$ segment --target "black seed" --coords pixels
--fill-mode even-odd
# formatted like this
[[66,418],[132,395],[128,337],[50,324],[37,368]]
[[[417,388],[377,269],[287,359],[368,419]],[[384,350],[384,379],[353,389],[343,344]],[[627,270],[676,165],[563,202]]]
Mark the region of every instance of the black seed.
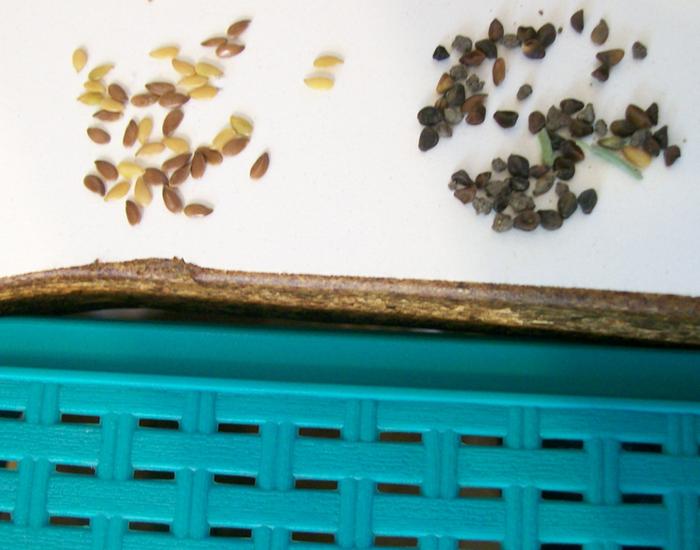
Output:
[[434,128],[430,127],[425,127],[421,133],[419,141],[419,149],[424,152],[429,151],[437,145],[439,141],[439,136],[437,132]]
[[472,202],[476,197],[477,191],[476,186],[472,184],[466,187],[459,189],[455,191],[454,196],[464,204],[468,204]]
[[535,206],[534,200],[529,196],[524,193],[520,192],[516,192],[511,194],[510,198],[509,203],[511,207],[514,211],[520,213],[529,210],[534,210]]
[[500,173],[506,170],[507,169],[507,165],[505,161],[501,158],[497,158],[493,159],[491,165],[494,172]]
[[556,131],[567,125],[569,121],[567,116],[564,115],[561,110],[552,105],[547,112],[546,122],[546,126],[549,131]]
[[435,130],[437,131],[440,138],[449,138],[453,136],[453,131],[451,125],[444,121],[434,126]]
[[658,157],[661,151],[661,147],[657,141],[653,136],[649,135],[643,144],[643,148],[646,152],[655,157]]
[[613,135],[620,137],[630,137],[635,131],[638,128],[628,120],[616,120],[610,124],[610,130]]
[[464,85],[460,84],[456,84],[445,94],[445,98],[447,102],[450,107],[456,107],[460,108],[466,99],[466,93]]
[[573,161],[576,163],[585,160],[585,155],[582,149],[572,140],[567,140],[562,143],[560,150],[563,157]]
[[510,191],[510,189],[508,181],[500,180],[494,180],[488,182],[485,187],[486,194],[490,197],[497,197],[505,193]]
[[516,37],[522,44],[528,40],[535,39],[537,35],[537,31],[533,27],[529,26],[518,26]]
[[463,80],[467,78],[469,74],[469,70],[466,66],[461,64],[457,64],[451,68],[449,73],[453,80],[458,81]]
[[523,212],[516,217],[514,221],[514,227],[520,230],[529,232],[535,230],[540,224],[540,217],[538,213],[532,210],[527,211]]
[[638,41],[633,44],[632,50],[634,59],[639,60],[645,59],[647,56],[647,49],[645,45]]
[[491,23],[489,27],[488,34],[489,39],[494,42],[499,42],[503,38],[504,34],[504,28],[501,22],[496,18]]
[[506,129],[514,127],[517,123],[519,116],[517,112],[511,111],[497,111],[494,115],[494,119],[501,127]]
[[648,114],[643,110],[639,107],[635,105],[629,105],[626,110],[625,116],[628,121],[633,124],[636,129],[640,129],[649,128],[652,126],[652,122]]
[[484,39],[476,42],[475,44],[475,48],[483,53],[487,58],[491,59],[495,59],[498,55],[497,48],[496,44],[492,41],[488,39]]
[[570,20],[572,28],[577,32],[580,33],[584,30],[584,10],[581,9],[573,14]]
[[634,132],[629,141],[629,145],[633,147],[639,148],[643,147],[644,144],[649,137],[651,137],[651,131],[648,129],[641,129]]
[[555,159],[553,168],[558,178],[565,181],[569,181],[574,177],[575,173],[575,163],[571,160],[560,156]]
[[444,46],[440,45],[434,50],[433,57],[436,61],[442,61],[450,57],[450,55],[448,51]]
[[514,225],[513,219],[508,215],[499,213],[495,216],[492,228],[496,233],[504,233],[511,230]]
[[597,204],[598,200],[597,192],[593,189],[589,189],[584,191],[579,195],[578,199],[578,203],[580,207],[584,214],[589,214],[593,211]]
[[464,54],[460,59],[460,63],[466,66],[471,67],[476,67],[481,65],[486,58],[485,54],[479,50],[473,50]]
[[529,177],[512,177],[508,179],[508,182],[511,190],[515,192],[524,192],[529,189],[530,185]]
[[533,193],[536,196],[540,196],[545,194],[550,191],[554,184],[555,180],[555,176],[553,174],[549,174],[541,178],[536,181]]
[[607,40],[609,36],[609,28],[606,21],[603,19],[601,19],[597,26],[593,30],[591,34],[591,39],[596,45],[600,45],[604,44]]
[[577,137],[585,137],[593,134],[594,130],[592,124],[586,122],[581,120],[572,120],[569,126],[569,129],[572,136]]
[[625,53],[624,49],[612,49],[597,53],[596,58],[603,64],[609,67],[612,67],[620,63],[624,57]]
[[478,175],[475,181],[478,189],[484,189],[486,186],[491,180],[491,172],[483,172]]
[[577,202],[577,198],[575,194],[569,191],[561,195],[558,201],[557,208],[559,213],[563,219],[567,219],[572,216],[575,211],[576,211],[578,206]]
[[514,34],[505,34],[502,42],[505,47],[509,49],[514,49],[520,47],[522,41]]
[[461,54],[470,51],[472,48],[472,40],[465,36],[459,35],[455,37],[455,38],[452,44],[452,49]]
[[610,72],[610,68],[606,65],[602,65],[594,70],[591,74],[594,78],[601,82],[606,82],[609,78]]
[[594,126],[594,130],[596,134],[600,137],[604,137],[607,133],[608,132],[608,128],[607,124],[604,120],[600,119],[601,120],[596,121]]
[[550,23],[545,23],[537,32],[537,39],[544,48],[547,48],[555,42],[557,36],[557,32],[555,26]]
[[595,111],[594,106],[589,102],[582,111],[577,115],[577,119],[581,120],[588,123],[593,124],[595,120]]
[[483,104],[479,104],[474,107],[467,115],[466,120],[467,124],[472,125],[479,125],[483,123],[485,119],[486,113],[486,109]]
[[664,126],[652,135],[657,142],[662,149],[666,149],[669,143],[668,136],[668,126]]
[[510,195],[511,193],[509,189],[494,198],[494,210],[499,213],[504,212],[508,208],[510,199]]
[[540,178],[545,175],[550,171],[549,167],[542,165],[534,165],[530,167],[529,173],[529,177],[536,179]]
[[491,199],[484,197],[477,197],[472,203],[473,206],[477,214],[481,214],[488,215],[492,211],[493,207],[493,202]]
[[449,107],[451,108],[445,109],[444,113],[445,121],[451,125],[455,125],[461,123],[464,118],[464,114],[462,113],[461,108]]
[[421,125],[426,126],[432,126],[439,123],[443,120],[443,116],[439,109],[429,106],[420,110],[418,114],[418,120]]
[[507,161],[508,169],[509,173],[513,176],[527,178],[529,177],[529,170],[530,168],[528,159],[522,156],[513,154],[509,156]]
[[529,39],[523,43],[522,50],[525,56],[531,59],[543,59],[546,55],[546,51],[544,47],[537,39]]
[[566,193],[570,192],[570,190],[569,185],[563,182],[557,182],[556,186],[555,187],[555,192],[558,197],[560,197]]
[[533,92],[532,86],[528,84],[523,84],[519,89],[517,93],[517,98],[520,102],[524,100],[531,96]]
[[473,183],[473,182],[468,173],[464,170],[460,170],[452,175],[451,179],[464,185],[469,185]]
[[552,147],[553,151],[558,151],[560,148],[564,140],[565,139],[558,134],[559,133],[553,132],[548,130],[548,133]]
[[570,98],[560,101],[560,108],[563,113],[568,115],[572,115],[580,111],[584,108],[584,103],[576,99]]
[[546,121],[545,117],[542,113],[538,111],[534,111],[529,115],[528,122],[529,129],[532,134],[537,134],[545,127]]
[[681,156],[681,151],[679,147],[675,145],[665,148],[664,154],[664,158],[666,166],[671,167]]
[[657,103],[653,103],[647,108],[646,112],[653,126],[657,125],[659,121],[659,107]]
[[547,230],[552,231],[557,230],[561,228],[563,224],[563,219],[559,213],[555,210],[539,210],[538,213],[540,217],[542,227]]

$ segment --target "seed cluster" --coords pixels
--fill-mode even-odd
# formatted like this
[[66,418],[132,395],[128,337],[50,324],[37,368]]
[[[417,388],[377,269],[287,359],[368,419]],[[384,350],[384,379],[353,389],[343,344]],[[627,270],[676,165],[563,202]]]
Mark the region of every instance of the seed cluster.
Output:
[[[176,134],[185,117],[184,106],[191,100],[211,100],[220,90],[210,82],[225,75],[221,68],[205,61],[191,63],[179,57],[179,46],[170,45],[155,49],[149,54],[153,58],[169,61],[175,73],[179,75],[179,81],[155,81],[146,83],[145,90],[130,97],[126,90],[116,82],[104,82],[115,65],[106,64],[95,67],[89,73],[84,93],[77,99],[84,104],[99,108],[92,116],[102,123],[113,123],[121,120],[130,103],[134,108],[143,109],[157,105],[167,111],[160,128],[162,136],[155,135],[153,117],[132,118],[126,125],[120,142],[126,151],[138,146],[132,158],[126,158],[117,164],[101,159],[95,161],[96,173],[88,174],[84,179],[85,187],[108,202],[126,198],[133,189],[133,195],[125,203],[126,219],[132,226],[140,223],[144,209],[152,203],[153,187],[161,187],[163,201],[167,209],[174,213],[184,212],[187,217],[206,217],[214,211],[211,207],[197,203],[185,204],[180,192],[181,187],[189,178],[202,179],[208,167],[221,164],[225,157],[236,156],[247,147],[253,132],[253,124],[244,117],[233,115],[225,128],[214,139],[211,145],[204,144],[192,150],[188,138]],[[243,52],[246,46],[239,41],[240,36],[249,26],[251,20],[242,20],[230,25],[226,36],[210,38],[202,42],[203,47],[214,48],[217,56],[222,59],[230,58]],[[110,133],[104,127],[92,126],[87,129],[88,137],[99,146],[112,142]],[[267,171],[270,157],[266,151],[251,168],[251,179],[261,179]],[[88,54],[82,47],[74,52],[72,60],[75,70],[79,73],[87,66]],[[158,165],[144,163],[166,152],[173,156]],[[113,182],[108,190],[107,182]]]

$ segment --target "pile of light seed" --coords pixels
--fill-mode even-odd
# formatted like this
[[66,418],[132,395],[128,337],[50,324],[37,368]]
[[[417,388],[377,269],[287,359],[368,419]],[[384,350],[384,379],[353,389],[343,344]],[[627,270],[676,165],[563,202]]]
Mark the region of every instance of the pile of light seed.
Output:
[[312,74],[306,77],[304,81],[309,88],[323,91],[332,89],[336,83],[333,75],[328,71],[344,63],[343,59],[335,55],[321,55],[316,58],[314,62],[314,67],[323,71]]
[[[576,164],[584,160],[587,151],[641,180],[643,171],[662,151],[667,167],[673,165],[681,155],[680,147],[669,144],[667,125],[653,131],[659,120],[659,106],[655,103],[645,110],[635,105],[628,105],[624,117],[611,123],[596,118],[595,106],[568,97],[544,113],[535,110],[528,117],[529,130],[539,139],[542,151],[541,163],[531,166],[529,160],[515,153],[506,160],[494,159],[489,170],[472,179],[464,169],[452,175],[449,188],[462,203],[471,204],[477,214],[495,214],[493,229],[500,233],[516,228],[525,231],[532,231],[539,227],[555,231],[579,209],[589,215],[599,200],[595,189],[586,189],[577,196],[568,186],[576,172]],[[451,49],[459,56],[459,63],[441,76],[436,88],[439,97],[435,104],[419,110],[418,121],[423,127],[419,141],[419,150],[426,152],[436,146],[442,137],[452,137],[452,128],[465,120],[469,126],[480,126],[486,119],[486,83],[474,72],[488,59],[493,60],[491,76],[494,86],[499,86],[506,79],[506,62],[498,54],[498,45],[508,49],[521,48],[525,58],[542,59],[563,28],[556,29],[550,22],[537,29],[522,26],[512,35],[505,34],[501,22],[495,18],[488,28],[488,37],[475,43],[468,37],[456,36]],[[596,53],[599,65],[590,76],[601,82],[608,81],[612,69],[626,57],[624,49],[612,49]],[[505,109],[494,112],[493,118],[501,128],[510,128],[518,124],[519,112]],[[611,34],[607,22],[602,18],[591,32],[591,40],[597,47],[605,44]],[[537,209],[536,201],[552,190],[557,194],[556,209]],[[579,9],[570,19],[571,27],[580,35],[585,28],[584,11]],[[647,47],[636,41],[631,48],[635,61],[647,58]],[[526,101],[533,93],[532,85],[522,84],[516,96],[518,102]],[[445,46],[437,46],[432,59],[441,62],[451,57]],[[599,138],[595,146],[582,141],[593,134]]]
[[[246,148],[253,134],[253,123],[244,116],[233,115],[224,129],[217,134],[211,144],[203,144],[192,151],[188,138],[175,134],[186,116],[182,108],[191,100],[201,101],[214,99],[220,90],[211,81],[223,77],[224,71],[219,67],[203,60],[193,64],[179,57],[179,46],[169,45],[154,50],[149,54],[153,58],[169,61],[178,77],[177,82],[155,81],[147,83],[144,91],[130,97],[124,88],[116,82],[107,83],[106,79],[114,67],[111,63],[92,68],[84,85],[85,91],[77,99],[85,105],[98,108],[93,117],[104,125],[116,123],[122,119],[129,104],[141,110],[156,105],[167,111],[161,126],[161,136],[154,135],[154,119],[150,116],[132,118],[126,125],[120,142],[127,151],[139,145],[134,154],[115,163],[102,159],[95,160],[95,172],[84,177],[84,184],[87,189],[101,196],[108,202],[124,199],[132,192],[125,205],[126,218],[132,226],[140,223],[144,209],[151,204],[153,197],[152,188],[160,185],[163,203],[169,211],[176,214],[182,212],[189,217],[203,217],[212,214],[213,208],[205,204],[185,202],[179,189],[190,178],[198,180],[204,177],[208,167],[222,164],[224,158],[236,156]],[[250,20],[240,20],[231,25],[225,36],[209,38],[202,42],[202,46],[215,49],[216,55],[222,59],[237,56],[245,50],[245,45],[239,41],[241,34],[249,27]],[[104,145],[111,142],[112,136],[105,127],[96,125],[87,128],[87,135],[95,144]],[[270,155],[265,151],[250,168],[250,178],[261,179],[269,169]],[[88,64],[88,54],[83,48],[73,53],[73,66],[79,74]],[[172,156],[159,165],[148,164],[149,160],[166,152]]]

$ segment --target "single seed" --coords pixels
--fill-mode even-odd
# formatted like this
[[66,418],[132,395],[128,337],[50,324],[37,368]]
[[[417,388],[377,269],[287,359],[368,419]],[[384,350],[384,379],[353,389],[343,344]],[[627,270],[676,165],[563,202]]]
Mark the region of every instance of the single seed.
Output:
[[541,164],[539,165],[534,165],[530,167],[529,173],[529,177],[534,179],[538,179],[543,176],[547,174],[550,170],[548,166]]
[[227,35],[231,37],[236,37],[240,35],[247,30],[252,20],[244,19],[246,20],[240,20],[234,23],[229,27],[227,31]]
[[100,104],[100,108],[107,111],[114,112],[123,112],[124,108],[123,104],[111,98],[103,98]]
[[608,132],[608,128],[607,124],[604,120],[600,119],[595,122],[594,128],[596,135],[600,137],[604,137],[607,133]]
[[251,179],[261,179],[267,172],[269,167],[270,161],[269,153],[265,152],[257,159],[251,168],[250,173]]
[[125,179],[132,180],[144,175],[145,171],[141,166],[133,162],[127,161],[122,161],[117,167],[120,176]]
[[571,26],[576,32],[581,33],[584,29],[584,10],[580,9],[573,14],[570,20]]
[[662,149],[666,149],[669,145],[668,132],[668,126],[664,126],[653,134],[654,139],[656,140]]
[[516,96],[519,101],[523,101],[531,96],[533,92],[532,86],[528,84],[523,84],[519,89]]
[[601,52],[596,55],[596,57],[600,62],[609,67],[614,66],[620,63],[624,57],[625,53],[624,49],[613,49]]
[[629,105],[626,110],[625,114],[626,120],[633,124],[635,128],[639,129],[652,128],[652,123],[651,119],[647,113],[639,107],[635,105]]
[[132,226],[138,225],[141,221],[142,217],[141,210],[135,202],[128,200],[125,204],[125,212],[127,219],[128,223]]
[[474,94],[465,100],[463,104],[461,109],[463,113],[470,113],[475,109],[479,107],[483,107],[486,100],[488,96],[485,94]]
[[494,83],[497,87],[505,80],[506,72],[506,64],[504,58],[499,58],[494,62],[492,74]]
[[229,42],[221,45],[216,48],[216,55],[221,58],[230,58],[238,55],[245,50],[245,45],[233,43]]
[[477,192],[476,185],[472,184],[465,187],[460,187],[454,191],[454,197],[458,200],[465,205],[469,204],[476,198]]
[[540,178],[536,181],[535,186],[533,191],[533,195],[537,197],[543,195],[547,193],[551,190],[554,185],[555,181],[555,176],[551,173]]
[[189,76],[195,74],[195,67],[190,63],[178,58],[174,58],[172,61],[172,65],[176,72],[183,76]]
[[188,153],[179,154],[165,161],[162,165],[162,170],[168,173],[183,167],[184,166],[189,164],[192,154],[188,152]]
[[560,148],[560,152],[563,157],[571,160],[576,163],[583,161],[585,159],[585,155],[583,151],[579,145],[575,141],[571,140],[565,140],[562,144]]
[[501,22],[496,18],[490,23],[488,32],[488,36],[491,41],[496,42],[501,41],[504,35],[504,28]]
[[243,137],[235,137],[223,146],[222,152],[224,156],[236,156],[245,149],[249,142],[249,138]]
[[105,202],[109,202],[122,199],[127,195],[129,191],[131,186],[130,182],[126,181],[121,181],[113,186],[106,194],[104,197]]
[[628,145],[635,147],[639,147],[643,148],[645,143],[647,139],[651,137],[651,130],[647,128],[648,129],[641,129],[634,132],[629,141]]
[[553,231],[557,230],[561,228],[563,224],[563,219],[557,210],[539,210],[538,214],[540,217],[541,225],[544,229],[549,231]]
[[560,104],[560,108],[563,113],[568,115],[572,115],[578,112],[584,108],[584,103],[578,100],[571,98],[561,100]]
[[78,97],[78,101],[86,105],[91,106],[95,106],[100,105],[104,97],[101,93],[97,92],[86,92]]
[[595,69],[591,74],[595,79],[601,82],[605,82],[609,79],[610,71],[610,67],[606,65],[602,65]]
[[567,158],[560,156],[554,161],[553,168],[558,178],[565,181],[570,181],[574,176],[576,171],[576,167],[574,162]]
[[118,178],[118,172],[115,166],[111,163],[107,161],[101,160],[97,160],[95,163],[96,168],[100,175],[105,179],[109,181],[116,181]]
[[239,135],[234,129],[230,128],[225,128],[217,134],[213,141],[213,145],[215,150],[221,151],[226,144],[232,139]]
[[646,58],[648,54],[647,49],[645,45],[638,41],[633,44],[632,50],[633,54],[633,58],[636,60],[641,60]]
[[494,172],[500,173],[506,170],[507,169],[507,165],[505,161],[501,158],[497,158],[493,159],[491,165]]
[[184,118],[184,112],[179,109],[174,109],[168,113],[163,122],[162,127],[162,132],[165,137],[170,137],[175,132],[182,122]]
[[497,48],[495,43],[488,39],[484,39],[476,42],[475,45],[476,50],[480,51],[485,54],[488,59],[496,59],[498,55]]
[[580,207],[584,214],[589,214],[593,211],[597,204],[598,200],[597,192],[593,189],[589,189],[584,191],[579,195],[578,199],[578,203]]
[[616,120],[610,124],[610,130],[613,135],[620,137],[629,137],[636,131],[637,127],[633,123],[626,119],[624,120]]
[[486,194],[490,197],[494,198],[498,196],[508,192],[509,188],[509,182],[504,180],[494,180],[488,181],[488,178],[484,177],[477,177],[477,188],[485,188]]
[[514,226],[514,222],[511,216],[502,213],[498,213],[495,217],[492,227],[493,230],[498,233],[504,233],[511,230]]
[[141,94],[137,94],[131,98],[131,103],[136,107],[147,107],[154,104],[158,102],[159,96],[151,93],[145,93]]
[[657,103],[653,103],[646,109],[646,113],[651,121],[652,126],[656,126],[659,121],[659,107]]
[[147,89],[150,93],[159,97],[168,93],[175,92],[176,90],[175,86],[171,83],[158,81],[159,82],[151,82],[145,85]]
[[159,169],[150,167],[146,169],[143,176],[143,180],[146,184],[151,185],[168,185],[169,180],[166,174]]
[[533,27],[529,26],[521,26],[517,28],[517,32],[516,36],[521,43],[524,43],[529,40],[535,39],[537,35],[537,31]]
[[201,44],[204,47],[217,47],[221,45],[226,43],[228,39],[225,37],[213,37],[203,41]]
[[658,157],[661,152],[661,148],[657,140],[650,134],[649,134],[643,144],[643,149],[653,157]]
[[[437,124],[443,121],[443,115],[440,110],[434,107],[428,106],[419,111],[417,116],[419,123],[423,126],[432,126]],[[233,127],[233,121],[232,124]]]
[[589,102],[579,114],[578,113],[577,119],[588,123],[593,124],[595,120],[595,111],[594,106]]
[[626,144],[626,140],[620,137],[614,136],[609,136],[599,140],[598,145],[607,149],[616,151],[622,149]]
[[166,47],[161,47],[150,52],[150,57],[157,59],[169,59],[174,58],[178,55],[179,51],[179,47],[175,46],[164,46]]
[[533,198],[527,195],[523,192],[515,192],[510,195],[509,204],[514,211],[520,213],[529,210],[534,210],[535,204]]
[[604,44],[607,40],[609,36],[609,28],[606,21],[603,19],[601,19],[597,26],[593,30],[591,34],[591,39],[596,45],[600,45]]
[[529,39],[523,43],[522,50],[525,56],[531,59],[543,59],[546,55],[546,51],[543,45],[536,39]]
[[511,191],[520,192],[524,192],[529,189],[530,185],[529,177],[509,177],[507,182]]
[[153,156],[161,154],[165,149],[165,145],[160,142],[149,142],[151,143],[146,143],[137,151],[136,156],[138,157]]
[[503,45],[508,49],[513,49],[521,47],[521,42],[517,35],[512,33],[510,34],[505,34],[502,41]]
[[189,144],[186,139],[170,136],[166,137],[162,140],[163,145],[175,154],[180,155],[189,152],[190,148]]
[[447,50],[444,46],[440,45],[439,44],[434,51],[432,58],[437,61],[442,61],[449,58],[450,56],[449,52]]
[[460,59],[460,63],[466,66],[471,67],[477,67],[481,65],[486,58],[486,55],[480,50],[476,49],[468,52],[463,55]]
[[529,172],[530,168],[529,161],[525,157],[518,155],[513,154],[508,157],[507,165],[509,173],[513,176],[527,178],[529,177]]
[[497,111],[494,115],[494,119],[501,127],[506,129],[514,127],[517,123],[519,116],[517,112],[511,111]]
[[88,76],[89,80],[96,81],[102,80],[115,66],[112,64],[105,64],[99,66],[95,68],[90,72]]
[[106,122],[113,122],[120,119],[123,115],[123,113],[116,113],[104,110],[100,110],[93,114],[93,117],[101,121]]
[[444,94],[454,86],[454,81],[448,73],[444,73],[441,77],[436,87],[436,92],[439,94]]
[[473,208],[474,208],[477,215],[481,214],[486,215],[490,214],[493,209],[494,205],[494,200],[484,197],[477,197],[472,203]]
[[88,80],[83,84],[84,88],[87,92],[92,92],[99,93],[104,95],[107,91],[104,85],[101,81],[94,81]]
[[439,135],[435,129],[431,127],[427,127],[422,130],[420,135],[419,142],[419,150],[423,152],[427,152],[433,148],[438,144],[439,140]]
[[88,190],[101,196],[105,196],[105,187],[103,181],[98,177],[93,175],[89,175],[84,178],[84,185]]
[[178,108],[187,103],[190,99],[189,97],[183,94],[176,92],[170,92],[160,97],[159,103],[162,107],[171,109]]
[[434,107],[435,105],[435,108],[441,111],[443,111],[449,106],[447,101],[445,97],[439,97],[436,101]]
[[213,86],[209,85],[204,85],[189,92],[189,96],[193,99],[198,100],[206,100],[214,98],[219,93],[219,89]]
[[444,96],[448,106],[451,107],[461,108],[466,99],[466,92],[465,88],[463,84],[457,84],[449,90]]
[[631,164],[640,169],[645,169],[651,164],[652,158],[648,153],[639,147],[625,146],[622,150],[623,155]]
[[139,122],[138,126],[138,130],[137,139],[141,145],[145,145],[149,140],[152,133],[153,127],[153,121],[151,117],[146,117]]
[[461,64],[458,64],[453,66],[450,70],[449,75],[456,81],[460,81],[465,79],[469,76],[469,71],[467,67]]
[[462,186],[466,186],[472,184],[473,182],[470,176],[464,169],[459,170],[451,176],[451,180]]
[[482,104],[477,105],[470,111],[467,114],[466,120],[467,124],[474,126],[482,124],[485,120],[486,114],[486,107]]
[[334,79],[329,76],[318,76],[314,77],[307,77],[304,81],[307,86],[312,89],[319,90],[331,90],[334,86]]
[[450,108],[445,109],[444,113],[445,121],[452,125],[456,125],[460,123],[464,120],[464,114],[462,113],[460,108],[448,107]]
[[585,121],[576,119],[571,121],[569,126],[569,130],[572,136],[577,137],[585,137],[590,135],[594,133],[593,125]]
[[192,218],[200,217],[204,217],[208,216],[213,213],[213,209],[201,204],[194,203],[186,206],[184,210],[185,216]]
[[673,165],[681,156],[681,150],[678,146],[674,145],[665,149],[664,154],[664,158],[666,166],[669,167]]
[[473,43],[471,39],[465,36],[461,35],[457,35],[454,40],[452,44],[452,49],[460,54],[464,54],[464,53],[472,50]]
[[191,165],[191,174],[194,179],[201,179],[206,171],[206,158],[202,152],[196,152],[193,157]]
[[134,198],[136,203],[143,207],[147,207],[152,201],[152,193],[149,186],[144,182],[143,177],[139,177],[136,182],[134,192]]
[[72,59],[72,63],[76,73],[80,73],[84,69],[87,64],[88,59],[88,55],[86,51],[82,48],[78,48],[73,52]]
[[87,128],[87,134],[94,143],[102,145],[110,143],[111,139],[109,133],[102,129],[94,127]]
[[135,120],[132,119],[128,124],[125,131],[123,139],[123,143],[124,147],[129,148],[133,146],[137,140],[139,131],[139,127]]
[[533,111],[529,116],[528,122],[529,130],[533,135],[537,134],[544,128],[546,124],[546,120],[544,114],[539,111]]
[[552,45],[555,41],[557,36],[557,31],[553,24],[549,23],[546,23],[538,30],[536,38],[545,49]]
[[557,208],[560,215],[563,219],[567,219],[571,217],[578,208],[577,198],[575,194],[569,191],[567,191],[560,196],[557,204]]
[[475,74],[471,74],[467,79],[465,84],[466,84],[470,91],[474,94],[481,92],[485,86],[485,82],[479,79],[479,77]]
[[530,232],[535,230],[539,226],[541,221],[540,216],[538,213],[532,210],[528,210],[519,214],[514,220],[514,227],[522,231]]
[[197,74],[192,76],[183,77],[178,83],[178,85],[190,90],[204,86],[208,84],[209,80],[207,77]]
[[113,82],[108,88],[108,92],[110,97],[115,100],[123,104],[128,102],[128,96],[124,89],[119,85]]
[[207,147],[201,147],[197,150],[204,155],[207,164],[214,165],[218,165],[222,164],[223,160],[223,155],[218,151],[214,149]]
[[173,172],[170,178],[169,185],[173,187],[176,187],[181,185],[189,178],[191,169],[190,163],[189,162],[177,169]]

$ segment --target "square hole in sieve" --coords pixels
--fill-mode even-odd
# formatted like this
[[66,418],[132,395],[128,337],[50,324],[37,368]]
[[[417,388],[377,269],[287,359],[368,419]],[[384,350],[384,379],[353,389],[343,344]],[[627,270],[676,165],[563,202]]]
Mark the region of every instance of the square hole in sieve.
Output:
[[300,490],[330,491],[338,491],[338,481],[330,480],[301,479],[300,479],[295,479],[295,489]]
[[85,528],[90,526],[90,519],[82,517],[58,516],[51,516],[49,519],[49,524],[53,526],[66,527],[76,527]]
[[170,419],[153,419],[143,418],[139,420],[139,427],[149,429],[167,430],[174,431],[178,431],[180,426],[179,421]]
[[621,495],[623,504],[637,505],[638,504],[663,504],[663,496],[658,494],[643,494],[625,493]]
[[65,413],[61,415],[60,422],[64,424],[72,424],[95,425],[100,425],[100,417],[95,415],[73,414]]
[[20,410],[5,410],[3,408],[0,412],[0,419],[11,420],[24,420],[24,412]]
[[459,497],[467,499],[502,499],[502,490],[498,488],[470,487],[461,487],[459,490]]
[[213,477],[214,483],[218,484],[227,485],[232,485],[254,487],[256,486],[256,478],[251,476],[233,475],[215,474]]
[[0,460],[0,470],[15,471],[19,470],[18,469],[18,463],[17,461],[9,460]]
[[12,520],[12,516],[10,512],[2,511],[0,511],[0,522],[11,522]]
[[94,467],[90,466],[83,466],[64,464],[56,464],[55,469],[56,472],[62,474],[76,475],[87,476],[94,476],[96,471]]
[[133,473],[133,479],[138,480],[173,481],[175,478],[175,472],[171,471],[147,470],[148,469],[135,469]]
[[418,547],[418,539],[414,537],[384,536],[378,535],[374,539],[374,546],[379,547],[409,548],[414,548]]
[[584,443],[582,440],[570,439],[544,439],[540,442],[543,449],[570,450],[584,450]]
[[138,521],[130,521],[128,524],[129,531],[143,532],[164,533],[170,533],[170,525],[165,523],[152,522]]
[[542,500],[550,501],[571,502],[583,502],[584,498],[583,494],[581,493],[565,491],[560,491],[544,490],[540,492]]
[[417,496],[421,494],[421,489],[419,485],[411,484],[383,483],[377,483],[376,488],[378,493],[389,494],[408,495]]
[[240,434],[259,435],[260,431],[259,425],[253,424],[222,423],[219,423],[217,429],[218,433]]
[[583,550],[583,544],[555,543],[544,543],[540,545],[540,550]]
[[460,540],[457,547],[461,550],[501,550],[501,543],[497,541],[464,540]]
[[252,529],[241,528],[225,527],[211,527],[209,532],[210,537],[219,538],[249,539],[253,538],[252,537]]
[[466,435],[462,435],[460,439],[461,445],[466,446],[491,447],[503,447],[503,438],[498,436],[482,436]]
[[310,532],[294,531],[291,535],[291,540],[295,542],[301,542],[319,544],[335,544],[335,534],[331,533],[322,533]]
[[625,452],[644,453],[659,454],[663,454],[663,447],[661,444],[651,443],[644,443],[626,442],[621,443],[621,449]]
[[341,439],[341,433],[340,429],[330,428],[301,427],[300,427],[298,430],[298,436],[302,438],[327,439]]
[[387,443],[409,443],[418,444],[422,443],[422,434],[415,432],[396,432],[384,431],[379,434],[379,441]]

